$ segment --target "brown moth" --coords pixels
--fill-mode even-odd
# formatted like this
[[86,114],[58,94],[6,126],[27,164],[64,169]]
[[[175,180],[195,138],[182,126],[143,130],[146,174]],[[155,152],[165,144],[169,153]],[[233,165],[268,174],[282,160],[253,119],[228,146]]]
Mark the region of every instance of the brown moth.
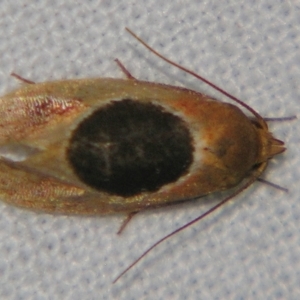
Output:
[[[254,182],[266,168],[269,159],[285,150],[283,143],[270,133],[266,122],[257,112],[242,102],[218,88],[216,88],[249,110],[254,117],[247,117],[237,106],[221,102],[206,95],[185,88],[136,80],[118,60],[117,62],[128,79],[98,78],[35,83],[14,75],[27,83],[26,85],[0,98],[0,153],[22,149],[23,158],[16,160],[2,154],[0,162],[0,199],[8,203],[25,208],[52,213],[89,215],[93,214],[126,213],[130,215],[144,209],[159,207],[172,203],[196,198],[215,192],[235,187],[245,179],[246,183],[236,192],[207,213],[209,213]],[[163,57],[127,29],[134,36],[153,52],[165,60],[202,80],[203,78]]]

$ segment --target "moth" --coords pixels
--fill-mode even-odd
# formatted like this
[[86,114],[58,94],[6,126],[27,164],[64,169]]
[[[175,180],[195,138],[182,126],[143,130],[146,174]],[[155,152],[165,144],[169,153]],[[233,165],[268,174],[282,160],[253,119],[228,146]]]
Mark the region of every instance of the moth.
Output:
[[[268,129],[267,123],[256,111],[232,96],[234,100],[248,109],[253,117],[246,116],[237,106],[219,101],[201,93],[184,88],[156,83],[141,81],[134,78],[118,60],[117,61],[127,78],[123,79],[104,78],[65,80],[37,83],[15,76],[26,82],[24,86],[1,97],[0,106],[0,199],[10,204],[29,209],[51,213],[88,215],[116,213],[125,213],[130,215],[142,210],[164,206],[176,202],[197,198],[214,192],[228,189],[236,186],[246,179],[246,183],[239,190],[246,188],[260,176],[267,166],[269,159],[285,150],[283,142],[275,138]],[[4,153],[16,151],[21,148],[23,155],[20,159],[13,159]],[[144,42],[127,29],[134,36],[148,47]],[[194,73],[178,66],[193,75]],[[164,58],[173,65],[179,66]]]

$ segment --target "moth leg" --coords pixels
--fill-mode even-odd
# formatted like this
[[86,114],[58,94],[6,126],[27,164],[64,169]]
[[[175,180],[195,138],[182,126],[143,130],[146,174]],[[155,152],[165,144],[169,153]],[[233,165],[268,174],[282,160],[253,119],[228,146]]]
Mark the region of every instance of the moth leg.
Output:
[[127,79],[132,80],[137,80],[136,78],[131,75],[131,74],[120,61],[119,59],[115,59],[115,61],[120,68],[123,73],[124,73],[127,78]]
[[272,187],[282,191],[286,192],[290,191],[288,189],[279,185],[269,181],[262,178],[257,178],[257,181],[261,182]]
[[11,76],[14,77],[19,80],[27,84],[35,84],[35,82],[27,79],[13,72],[12,71]]
[[119,235],[120,235],[131,220],[138,212],[130,212],[126,217],[122,223],[117,233]]

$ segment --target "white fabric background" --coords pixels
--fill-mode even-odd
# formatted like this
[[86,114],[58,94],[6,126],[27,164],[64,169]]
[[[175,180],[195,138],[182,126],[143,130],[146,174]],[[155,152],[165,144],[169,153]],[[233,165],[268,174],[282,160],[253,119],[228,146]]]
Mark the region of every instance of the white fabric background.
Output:
[[[151,253],[114,286],[111,282],[121,271],[155,241],[210,207],[209,201],[188,204],[138,214],[119,238],[116,233],[123,216],[89,217],[56,216],[31,212],[0,203],[0,299],[300,299],[300,185],[299,120],[271,124],[271,129],[278,138],[286,142],[288,151],[271,162],[264,178],[290,189],[287,194],[256,182],[248,191],[236,198],[219,212],[166,242]],[[113,60],[118,56],[136,78],[186,86],[226,100],[210,88],[154,57],[123,30],[128,26],[165,55],[205,76],[228,91],[244,100],[265,116],[276,117],[299,114],[300,102],[300,2],[265,0],[258,1],[180,0],[169,1],[147,0],[111,1],[105,0],[73,1],[14,0],[0,2],[0,89],[1,95],[21,84],[8,75],[13,71],[33,81],[42,81],[81,77],[123,77]]]

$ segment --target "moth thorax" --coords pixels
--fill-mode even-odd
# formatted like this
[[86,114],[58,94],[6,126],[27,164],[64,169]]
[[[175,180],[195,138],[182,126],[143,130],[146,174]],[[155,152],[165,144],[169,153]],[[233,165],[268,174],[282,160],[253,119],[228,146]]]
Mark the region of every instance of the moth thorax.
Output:
[[193,141],[186,122],[178,116],[156,104],[128,99],[112,101],[108,104],[97,109],[79,124],[72,134],[67,152],[67,157],[75,173],[83,183],[97,190],[125,197],[133,196],[140,193],[157,191],[163,186],[169,183],[175,182],[186,173],[193,160]]

